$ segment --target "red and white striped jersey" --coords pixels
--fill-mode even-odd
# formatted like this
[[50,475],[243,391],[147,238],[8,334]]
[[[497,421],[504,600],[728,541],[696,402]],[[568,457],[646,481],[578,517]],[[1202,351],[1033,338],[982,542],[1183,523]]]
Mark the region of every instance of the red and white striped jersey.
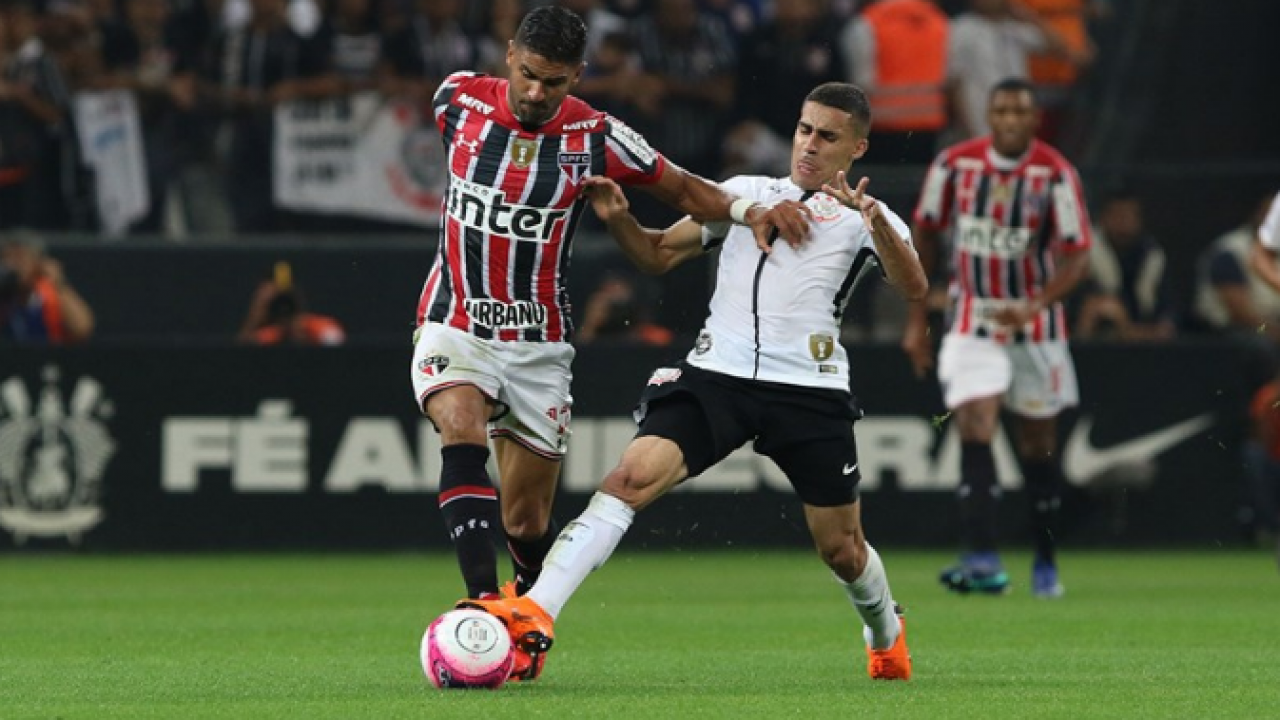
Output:
[[952,309],[950,332],[990,337],[1001,343],[1065,341],[1067,337],[1066,315],[1060,303],[1049,306],[1023,328],[1012,330],[991,321],[1000,308],[1039,296],[1054,271],[1054,250],[1066,253],[1086,251],[1092,243],[1090,225],[1078,175],[1073,166],[1053,148],[1035,139],[1021,159],[1006,159],[995,153],[990,135],[957,144],[941,152],[928,171],[914,216],[918,228],[944,230],[949,244]]
[[432,108],[445,147],[449,176],[443,203],[437,255],[426,280],[418,306],[417,321],[443,323],[483,338],[503,341],[568,342],[572,332],[565,278],[569,266],[573,233],[586,204],[581,181],[589,175],[604,175],[623,183],[642,184],[659,180],[667,161],[630,127],[570,95],[550,121],[534,129],[523,127],[508,108],[508,80],[461,71],[446,78],[435,95]]

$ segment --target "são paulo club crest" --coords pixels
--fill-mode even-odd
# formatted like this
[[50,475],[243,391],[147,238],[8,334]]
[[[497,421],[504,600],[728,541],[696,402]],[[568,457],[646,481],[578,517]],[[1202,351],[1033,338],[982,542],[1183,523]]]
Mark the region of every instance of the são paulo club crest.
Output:
[[115,412],[100,383],[89,376],[77,379],[67,400],[63,396],[57,366],[44,367],[41,388],[29,389],[22,377],[9,377],[0,384],[0,527],[12,534],[19,545],[32,537],[64,537],[76,544],[84,533],[101,522],[104,516],[99,504],[102,476],[116,448],[105,423]]

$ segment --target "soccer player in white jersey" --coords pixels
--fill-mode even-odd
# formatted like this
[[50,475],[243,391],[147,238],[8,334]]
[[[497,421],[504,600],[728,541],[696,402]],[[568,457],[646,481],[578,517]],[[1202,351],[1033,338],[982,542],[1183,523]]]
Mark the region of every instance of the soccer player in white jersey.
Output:
[[[1030,505],[1035,554],[1031,585],[1036,596],[1056,597],[1062,594],[1055,556],[1054,527],[1061,485],[1056,423],[1059,412],[1078,403],[1077,382],[1067,343],[1067,328],[1062,302],[1087,272],[1090,226],[1076,170],[1056,150],[1034,138],[1039,116],[1032,85],[1017,79],[999,82],[989,94],[988,118],[992,133],[946,148],[929,168],[915,213],[914,235],[923,265],[932,270],[941,240],[949,240],[950,312],[938,359],[938,377],[962,442],[959,492],[963,550],[959,563],[942,571],[941,582],[952,591],[1003,593],[1010,581],[997,552],[996,509],[1000,493],[992,448],[1002,404],[1016,416],[1016,444]],[[902,344],[920,376],[934,363],[923,304],[913,305]]]
[[686,217],[663,231],[640,228],[617,186],[602,178],[593,180],[593,207],[631,258],[647,271],[662,272],[717,245],[723,245],[709,318],[692,351],[680,365],[655,370],[636,410],[641,429],[582,514],[562,531],[548,556],[541,577],[527,595],[516,599],[468,603],[503,618],[516,638],[550,644],[554,619],[588,574],[610,557],[637,512],[684,480],[701,473],[747,442],[777,463],[797,491],[816,547],[863,621],[869,675],[881,679],[909,679],[912,670],[903,625],[878,554],[864,539],[857,488],[860,476],[853,426],[861,414],[851,393],[847,355],[838,340],[840,315],[859,276],[876,264],[899,293],[911,299],[923,298],[928,286],[904,221],[866,193],[866,178],[851,189],[844,172],[866,151],[870,113],[864,93],[854,85],[830,82],[813,89],[803,105],[794,135],[790,177],[732,177],[725,189],[761,204],[802,203],[811,226],[810,238],[798,248],[781,243],[759,250],[747,230],[721,223],[700,223]]
[[[499,595],[494,538],[501,520],[517,578],[502,589],[510,595],[525,591],[536,578],[556,533],[550,512],[568,436],[571,411],[571,326],[565,282],[574,230],[585,205],[585,178],[597,176],[638,184],[681,211],[705,220],[747,222],[762,245],[774,228],[789,242],[800,242],[808,227],[795,207],[755,208],[719,187],[672,164],[627,126],[568,94],[582,73],[586,30],[580,17],[560,7],[541,7],[526,15],[508,49],[509,77],[504,79],[460,71],[444,79],[430,107],[442,135],[449,178],[443,205],[438,250],[420,297],[411,374],[415,400],[441,433],[443,446],[439,507],[455,549],[469,598]],[[538,674],[543,659],[521,648],[514,677],[529,680]],[[487,473],[488,437],[493,437],[502,488],[500,497]]]

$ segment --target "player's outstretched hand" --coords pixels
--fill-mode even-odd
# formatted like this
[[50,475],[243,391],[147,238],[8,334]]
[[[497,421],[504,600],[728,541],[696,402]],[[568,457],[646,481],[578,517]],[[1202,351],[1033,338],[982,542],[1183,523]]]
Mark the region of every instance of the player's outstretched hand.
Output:
[[806,204],[793,200],[785,200],[767,208],[757,205],[752,207],[746,216],[759,249],[767,255],[771,250],[771,245],[775,237],[780,237],[793,247],[797,247],[807,239],[812,218],[812,211]]
[[862,215],[866,224],[870,226],[883,216],[879,202],[873,197],[866,194],[866,189],[869,184],[869,179],[865,177],[861,178],[855,189],[849,185],[847,174],[843,171],[838,171],[833,184],[823,184],[823,192],[833,197],[850,209],[859,211]]
[[611,179],[601,176],[589,176],[583,180],[583,189],[591,203],[593,209],[601,221],[608,224],[613,217],[629,212],[629,201],[619,185]]

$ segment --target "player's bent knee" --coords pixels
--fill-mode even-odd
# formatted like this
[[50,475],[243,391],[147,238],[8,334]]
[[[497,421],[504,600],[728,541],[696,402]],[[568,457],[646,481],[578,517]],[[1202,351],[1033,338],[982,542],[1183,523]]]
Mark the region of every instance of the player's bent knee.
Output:
[[634,510],[638,510],[654,500],[662,492],[657,478],[653,477],[630,464],[623,462],[606,476],[600,490],[621,500]]
[[523,541],[536,541],[546,533],[550,518],[549,509],[540,508],[531,503],[503,513],[503,527],[507,535]]

